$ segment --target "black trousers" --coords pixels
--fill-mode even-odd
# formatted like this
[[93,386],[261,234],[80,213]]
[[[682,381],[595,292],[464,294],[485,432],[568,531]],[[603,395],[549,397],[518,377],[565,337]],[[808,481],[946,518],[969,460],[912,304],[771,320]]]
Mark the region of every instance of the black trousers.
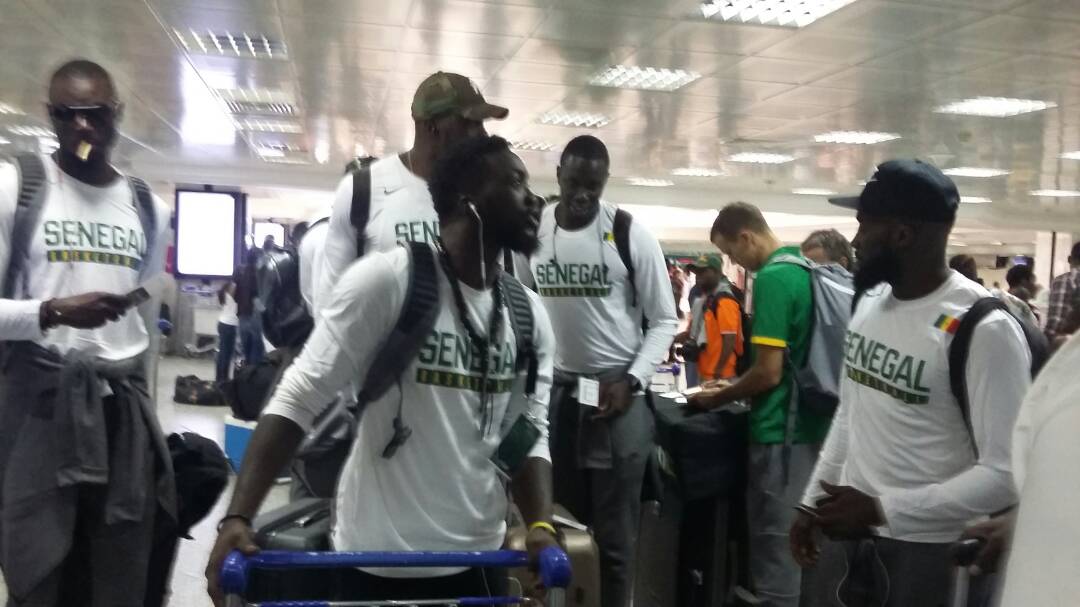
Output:
[[333,600],[345,601],[408,600],[454,599],[465,597],[489,597],[506,595],[508,591],[508,572],[504,569],[488,569],[476,568],[449,576],[425,578],[391,578],[373,575],[354,569],[337,571]]

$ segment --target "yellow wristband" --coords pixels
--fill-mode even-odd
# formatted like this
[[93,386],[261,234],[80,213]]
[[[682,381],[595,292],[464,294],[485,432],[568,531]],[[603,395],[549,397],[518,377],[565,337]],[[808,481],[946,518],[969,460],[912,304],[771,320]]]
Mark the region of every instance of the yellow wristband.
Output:
[[536,529],[543,529],[549,532],[554,536],[558,536],[558,532],[553,525],[547,522],[542,521],[538,521],[529,525],[528,529],[530,532]]

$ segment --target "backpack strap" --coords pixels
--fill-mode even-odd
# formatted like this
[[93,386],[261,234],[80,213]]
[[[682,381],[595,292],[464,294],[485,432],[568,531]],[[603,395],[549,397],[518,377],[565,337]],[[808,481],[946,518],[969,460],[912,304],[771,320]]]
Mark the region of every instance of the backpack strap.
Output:
[[[148,185],[143,179],[129,175],[127,179],[132,192],[133,198],[146,241],[146,252],[144,256],[144,261],[150,257],[155,249],[157,232],[157,220],[152,193]],[[144,265],[140,272],[146,270]]]
[[531,395],[535,393],[538,370],[538,357],[533,339],[535,328],[535,322],[532,306],[525,288],[518,280],[507,272],[502,272],[500,279],[503,293],[509,309],[510,323],[515,335],[517,350],[517,371],[526,370],[525,394]]
[[2,297],[9,299],[14,297],[20,281],[25,281],[24,268],[28,265],[30,244],[43,207],[47,188],[47,178],[45,166],[39,155],[27,153],[14,155],[12,160],[17,170],[19,187],[10,242],[9,261],[2,287]]
[[975,439],[971,417],[970,404],[966,381],[966,373],[971,344],[976,326],[992,312],[1000,310],[1011,316],[1005,303],[995,297],[985,297],[976,301],[962,317],[948,350],[949,377],[951,390],[958,403],[965,426],[969,434],[975,458],[979,459],[979,452]]
[[364,236],[370,213],[371,191],[371,183],[372,179],[370,165],[365,165],[351,172],[353,182],[350,212],[350,222],[356,231],[357,243],[357,256],[361,258],[364,254],[365,241]]
[[812,263],[807,259],[803,257],[787,253],[776,256],[773,260],[774,263],[785,263],[799,266],[809,271],[813,269]]
[[357,398],[361,405],[379,398],[396,382],[415,357],[424,339],[434,327],[439,307],[439,291],[435,253],[428,244],[411,242],[408,245],[410,260],[410,272],[405,301],[401,314],[380,352],[369,369],[364,381],[364,386]]
[[630,240],[630,231],[633,220],[633,216],[629,212],[617,207],[614,217],[612,231],[613,237],[618,254],[627,271],[627,279],[631,289],[632,306],[637,308],[638,302],[635,268],[631,257]]

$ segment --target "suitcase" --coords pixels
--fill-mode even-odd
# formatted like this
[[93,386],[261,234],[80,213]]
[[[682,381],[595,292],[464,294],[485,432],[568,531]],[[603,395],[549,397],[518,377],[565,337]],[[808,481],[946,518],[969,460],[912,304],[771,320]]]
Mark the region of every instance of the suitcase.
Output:
[[[260,515],[253,522],[256,545],[265,550],[274,550],[308,552],[329,550],[329,539],[331,528],[331,499],[305,498]],[[334,572],[327,569],[300,569],[284,571],[256,570],[251,571],[246,598],[253,601],[284,600],[303,600],[318,596],[332,585]]]
[[[565,594],[565,607],[600,607],[600,578],[599,549],[590,531],[574,519],[570,513],[560,506],[555,505],[555,526],[563,536],[566,551],[569,557],[572,570],[572,576]],[[524,550],[527,531],[516,508],[514,507],[507,533],[506,548],[510,550]],[[510,570],[511,578],[515,580],[524,588],[529,584],[532,575],[525,569],[518,568]]]
[[633,606],[638,607],[676,607],[678,594],[678,559],[682,513],[681,501],[662,498],[642,502],[633,591]]

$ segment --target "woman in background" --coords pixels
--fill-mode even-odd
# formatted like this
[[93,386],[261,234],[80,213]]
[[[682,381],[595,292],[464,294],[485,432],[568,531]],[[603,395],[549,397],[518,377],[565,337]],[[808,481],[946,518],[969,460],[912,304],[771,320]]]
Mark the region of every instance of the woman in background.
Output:
[[218,320],[217,328],[219,341],[216,363],[215,383],[220,384],[229,380],[235,353],[239,320],[237,313],[237,303],[235,297],[236,284],[231,279],[218,290],[218,300],[223,307]]

